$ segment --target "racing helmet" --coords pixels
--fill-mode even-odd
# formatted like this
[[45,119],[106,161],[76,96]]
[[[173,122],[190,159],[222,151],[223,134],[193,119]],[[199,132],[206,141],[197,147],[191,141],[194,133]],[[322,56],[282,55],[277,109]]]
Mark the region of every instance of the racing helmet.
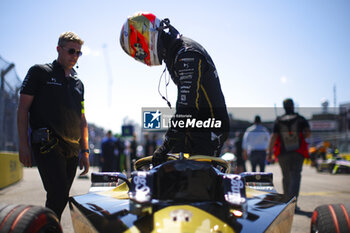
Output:
[[161,20],[157,18],[154,14],[142,12],[141,13],[137,13],[127,19],[122,28],[120,36],[120,42],[121,46],[126,53],[134,58],[139,61],[149,66],[161,65],[162,62],[159,56],[158,51],[158,47],[159,33],[158,29],[161,23]]

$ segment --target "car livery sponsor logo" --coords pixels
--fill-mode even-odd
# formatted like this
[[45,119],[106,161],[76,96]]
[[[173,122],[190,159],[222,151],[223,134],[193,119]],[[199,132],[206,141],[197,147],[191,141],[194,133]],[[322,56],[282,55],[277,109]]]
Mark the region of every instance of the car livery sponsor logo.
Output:
[[47,83],[47,84],[52,85],[62,86],[62,83],[57,82],[56,78],[54,77],[52,77]]
[[245,189],[244,184],[240,176],[238,175],[232,174],[228,174],[230,175],[226,175],[225,179],[229,179],[227,180],[230,181],[230,188],[227,193],[226,192],[225,199],[230,203],[239,205],[245,202],[245,198],[243,194]]
[[139,172],[136,174],[138,175],[133,177],[133,181],[135,185],[135,191],[137,192],[141,192],[146,194],[150,193],[150,187],[147,185],[146,174],[145,172]]

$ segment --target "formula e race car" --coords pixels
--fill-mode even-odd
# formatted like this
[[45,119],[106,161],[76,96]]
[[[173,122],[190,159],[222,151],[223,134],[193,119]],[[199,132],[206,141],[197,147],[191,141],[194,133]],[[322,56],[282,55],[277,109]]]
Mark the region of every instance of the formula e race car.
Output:
[[279,194],[274,190],[272,173],[255,173],[229,174],[230,167],[228,163],[221,158],[206,156],[193,156],[186,158],[181,155],[168,155],[168,161],[156,167],[150,168],[151,157],[142,158],[135,163],[136,171],[132,173],[131,179],[127,179],[122,173],[92,173],[92,186],[88,194],[71,197],[69,202],[74,230],[78,233],[99,232],[232,232],[290,232],[296,204],[295,199],[286,199],[284,195]]
[[[151,163],[151,157],[142,158],[135,163],[135,170],[129,179],[123,173],[92,173],[92,186],[87,194],[71,197],[69,203],[75,233],[104,232],[108,233],[121,232],[129,233],[138,232],[220,232],[224,233],[237,232],[290,232],[296,204],[295,198],[288,199],[283,195],[276,192],[273,185],[273,177],[271,173],[252,173],[230,174],[230,164],[221,158],[205,156],[193,156],[186,158],[181,155],[170,155],[167,162],[152,168]],[[0,233],[63,233],[58,219],[52,210],[39,206],[0,203]],[[310,233],[349,232],[350,228],[349,222],[350,204],[330,204],[317,207],[313,213]]]
[[316,162],[316,168],[318,172],[323,172],[325,171],[334,174],[350,174],[350,161],[338,156],[339,157],[333,157],[325,160],[321,159],[317,159]]

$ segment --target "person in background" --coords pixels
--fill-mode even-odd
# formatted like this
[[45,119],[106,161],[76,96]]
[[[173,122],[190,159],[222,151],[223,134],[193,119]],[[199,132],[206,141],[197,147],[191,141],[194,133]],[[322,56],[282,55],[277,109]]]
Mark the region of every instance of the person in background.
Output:
[[[78,35],[72,32],[65,32],[60,35],[56,49],[58,53],[58,58],[51,63],[39,65],[35,65],[30,68],[22,84],[17,114],[17,120],[19,140],[19,158],[25,167],[32,167],[32,159],[31,154],[33,153],[45,189],[47,193],[46,206],[54,211],[59,219],[67,203],[70,189],[76,173],[77,165],[84,169],[81,175],[87,174],[89,170],[88,125],[85,117],[84,102],[84,87],[82,82],[78,77],[76,72],[73,68],[82,54],[81,49],[84,42]],[[28,123],[29,121],[31,132],[31,136],[29,141],[28,133],[29,127]]]
[[[305,118],[294,111],[294,103],[292,99],[288,98],[283,101],[283,105],[285,112],[285,114],[276,118],[270,140],[268,154],[268,160],[272,160],[273,153],[277,157],[282,173],[283,188],[284,194],[289,198],[298,197],[300,188],[302,167],[303,166],[304,158],[309,158],[308,145],[305,140],[306,138],[310,137],[311,133],[309,123]],[[295,210],[298,211],[299,207]]]
[[156,134],[153,134],[152,139],[151,146],[152,144],[151,148],[152,154],[155,152],[158,147],[158,139]]
[[239,132],[235,139],[234,146],[234,154],[236,155],[237,159],[237,167],[235,173],[238,174],[243,173],[241,172],[246,172],[246,168],[245,161],[246,163],[246,158],[243,157],[243,147],[242,149],[243,137],[244,133],[243,132]]
[[254,120],[254,124],[246,129],[245,133],[244,133],[242,146],[243,148],[243,155],[245,159],[249,158],[252,168],[252,172],[256,172],[256,167],[259,166],[260,172],[265,172],[266,152],[268,146],[269,140],[270,135],[268,131],[261,123],[261,118],[257,115]]
[[150,138],[150,135],[147,133],[145,133],[144,136],[144,155],[145,157],[148,156],[152,155],[154,151],[153,152],[152,142]]
[[137,160],[137,139],[136,134],[134,134],[130,144],[130,154],[131,166],[131,170],[134,171],[134,166],[133,166],[134,164]]
[[114,164],[116,172],[122,172],[127,170],[127,151],[126,142],[122,136],[120,134],[117,138],[117,150],[116,152],[117,158]]
[[113,131],[109,130],[106,135],[106,138],[103,139],[101,145],[101,158],[102,168],[102,172],[111,172],[116,171],[114,165],[119,162],[117,162],[119,157],[115,154],[117,150],[117,141],[115,137],[113,137],[112,132]]

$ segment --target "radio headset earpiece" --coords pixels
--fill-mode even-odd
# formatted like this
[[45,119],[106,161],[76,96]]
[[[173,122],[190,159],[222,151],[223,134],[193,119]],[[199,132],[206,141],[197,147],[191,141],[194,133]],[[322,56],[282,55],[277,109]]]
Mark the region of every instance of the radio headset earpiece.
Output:
[[165,31],[163,30],[169,28],[170,22],[171,21],[167,18],[166,18],[162,20],[161,21],[159,27],[156,29],[159,31]]
[[[162,98],[162,99],[166,101],[169,108],[172,109],[170,101],[168,101],[167,96],[167,87],[169,83],[170,80],[167,80],[166,75],[166,68],[167,70],[166,66],[162,73],[160,77],[159,83],[158,86],[158,92]],[[161,91],[160,90],[160,86],[161,82],[163,75],[165,79],[165,87],[166,97],[162,95]]]
[[[164,39],[168,42],[168,46],[169,46],[173,45],[176,41],[178,39],[182,36],[181,35],[170,23],[170,19],[166,18],[162,20],[161,21],[159,27],[156,29],[160,32],[164,32],[164,34],[162,33],[160,34],[166,36],[159,42],[162,43]],[[165,68],[161,75],[159,80],[158,91],[163,100],[165,100],[170,109],[172,108],[171,105],[170,101],[168,100],[167,91],[167,87],[169,83],[170,79],[170,77],[167,81],[166,72],[167,67],[165,67]],[[160,88],[160,84],[163,76],[164,76],[165,82],[165,96],[161,94]],[[166,50],[165,46],[160,46],[161,50],[160,54],[162,55],[160,56],[165,58]],[[166,32],[165,29],[169,29]]]
[[177,38],[181,37],[181,35],[177,29],[173,27],[170,23],[170,20],[167,18],[166,18],[162,20],[159,27],[156,29],[159,31],[165,31],[163,30],[168,29],[168,33],[167,31],[166,33],[175,38]]

